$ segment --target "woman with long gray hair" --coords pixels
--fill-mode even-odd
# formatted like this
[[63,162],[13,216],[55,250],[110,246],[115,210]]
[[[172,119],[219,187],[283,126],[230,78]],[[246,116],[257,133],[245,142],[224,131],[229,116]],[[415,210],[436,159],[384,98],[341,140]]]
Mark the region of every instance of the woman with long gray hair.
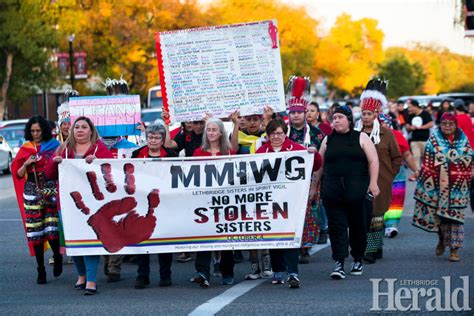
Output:
[[[209,118],[205,125],[203,136],[202,146],[196,149],[193,156],[213,156],[232,155],[236,152],[233,150],[223,123],[219,118]],[[201,287],[205,288],[209,287],[210,271],[210,265],[212,257],[212,251],[205,251],[196,253],[196,259],[195,266],[197,274],[191,281],[198,283]],[[221,251],[221,257],[220,268],[222,275],[222,285],[233,285],[234,270],[233,272],[234,264],[233,251]],[[234,125],[238,125],[236,123],[237,118],[235,113],[232,118]]]

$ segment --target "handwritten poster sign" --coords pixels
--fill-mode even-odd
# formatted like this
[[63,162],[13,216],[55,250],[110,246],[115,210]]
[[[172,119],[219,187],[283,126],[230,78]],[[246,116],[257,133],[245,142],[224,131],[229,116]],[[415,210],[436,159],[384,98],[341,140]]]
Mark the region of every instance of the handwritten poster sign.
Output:
[[85,116],[91,119],[96,127],[101,137],[113,136],[140,135],[140,130],[135,129],[137,125],[141,120],[140,116],[141,112],[139,95],[118,95],[114,96],[88,96],[71,98],[69,104],[71,115],[71,123],[81,116]]
[[241,115],[262,114],[264,106],[271,106],[275,112],[286,110],[281,62],[278,41],[278,31],[275,20],[256,22],[156,33],[157,56],[162,88],[164,105],[170,112],[172,120],[182,122],[202,119],[203,115],[208,112],[217,117],[226,117],[236,110],[240,110]]

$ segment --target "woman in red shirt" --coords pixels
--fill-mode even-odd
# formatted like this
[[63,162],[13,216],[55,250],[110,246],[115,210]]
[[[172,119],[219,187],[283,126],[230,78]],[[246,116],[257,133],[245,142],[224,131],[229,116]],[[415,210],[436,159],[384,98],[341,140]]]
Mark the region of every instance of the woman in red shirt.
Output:
[[[203,135],[202,146],[195,150],[193,156],[202,156],[207,157],[227,155],[232,155],[236,153],[233,150],[222,121],[217,118],[211,118],[206,121]],[[212,257],[212,251],[204,251],[202,252],[197,252],[195,266],[197,273],[196,277],[193,278],[193,282],[197,283],[202,287],[206,288],[209,287],[210,269],[210,265]],[[221,251],[221,257],[220,268],[222,275],[222,285],[233,285],[234,269],[233,251]]]
[[[288,128],[283,120],[279,119],[274,119],[267,124],[266,131],[269,141],[259,148],[256,153],[262,153],[288,151],[308,150],[310,152],[314,153],[314,157],[313,172],[317,171],[321,166],[321,157],[314,147],[310,147],[307,149],[303,146],[290,140],[286,135],[287,135]],[[287,281],[290,288],[299,288],[300,284],[298,268],[299,254],[299,248],[290,248],[288,249],[270,249],[270,254],[272,267],[274,274],[272,282],[274,284],[284,284],[283,275],[285,271],[288,273],[288,277]],[[310,197],[315,195],[316,187],[312,187],[310,191]]]
[[[77,118],[72,127],[72,134],[68,138],[58,149],[52,159],[49,160],[45,170],[45,175],[50,179],[58,179],[58,165],[65,159],[85,159],[86,163],[91,163],[94,159],[99,158],[105,159],[109,158],[112,159],[113,155],[99,139],[97,130],[91,120],[85,116]],[[78,275],[78,279],[75,286],[76,290],[85,290],[85,295],[93,295],[97,293],[97,270],[101,256],[92,255],[88,256],[72,256]],[[60,208],[58,201],[58,210]]]

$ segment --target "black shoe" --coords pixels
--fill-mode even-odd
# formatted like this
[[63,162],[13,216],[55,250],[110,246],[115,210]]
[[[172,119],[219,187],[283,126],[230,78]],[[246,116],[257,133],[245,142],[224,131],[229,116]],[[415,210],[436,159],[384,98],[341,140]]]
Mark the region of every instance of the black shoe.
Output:
[[46,278],[46,273],[44,265],[43,267],[38,267],[37,270],[38,275],[37,278],[37,284],[45,284],[47,283]]
[[328,231],[326,230],[321,230],[320,233],[317,243],[318,244],[326,244],[328,240]]
[[76,284],[75,287],[76,290],[85,290],[86,286],[86,283],[81,283],[83,284]]
[[159,286],[162,287],[167,287],[172,285],[172,283],[171,278],[161,278],[159,282]]
[[330,275],[331,278],[337,280],[345,279],[346,276],[343,265],[343,261],[336,260],[335,263],[335,267],[333,271]]
[[198,273],[194,278],[194,282],[199,284],[202,288],[207,288],[211,285],[210,284],[207,278],[202,273]]
[[136,289],[143,289],[150,284],[150,280],[149,277],[138,275],[140,276],[137,276],[134,287]]
[[363,273],[363,267],[361,262],[359,261],[354,261],[351,266],[351,270],[350,274],[353,275],[362,275]]
[[95,289],[85,288],[84,296],[85,294],[85,296],[89,296],[96,295],[98,293],[97,288]]
[[63,268],[63,256],[61,255],[57,256],[54,256],[54,264],[53,273],[54,277],[58,277],[62,274]]
[[375,252],[374,257],[377,259],[382,259],[383,257],[383,249],[379,249]]
[[364,261],[370,264],[374,264],[376,261],[375,253],[367,253],[363,258]]
[[243,262],[244,258],[241,250],[237,250],[235,251],[234,252],[234,263],[239,263]]
[[300,288],[300,281],[297,274],[290,274],[290,276],[288,278],[287,282],[289,286],[289,288]]
[[121,279],[121,278],[120,274],[110,273],[109,274],[107,278],[107,282],[111,283],[115,282],[119,282]]

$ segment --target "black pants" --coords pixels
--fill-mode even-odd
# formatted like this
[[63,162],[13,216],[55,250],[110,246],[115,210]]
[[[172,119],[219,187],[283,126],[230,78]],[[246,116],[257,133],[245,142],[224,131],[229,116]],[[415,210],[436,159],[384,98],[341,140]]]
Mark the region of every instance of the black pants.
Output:
[[[171,267],[173,255],[172,253],[163,253],[158,255],[159,262],[160,268],[160,279],[171,279]],[[150,255],[146,254],[141,255],[137,255],[137,259],[138,267],[137,272],[139,276],[150,277]]]
[[364,255],[367,243],[367,233],[369,228],[372,212],[372,201],[365,199],[369,182],[368,176],[352,176],[350,177],[326,178],[322,181],[321,192],[323,203],[328,219],[328,226],[333,259],[342,261],[349,255],[348,250],[349,244],[351,248],[351,254],[355,261],[360,261]]
[[[44,267],[44,244],[38,244],[33,246],[35,253],[35,258],[37,262],[38,267]],[[48,240],[48,242],[54,254],[54,258],[61,257],[60,250],[60,244],[58,239],[53,239],[55,240]]]
[[[210,266],[212,258],[212,251],[204,251],[202,252],[197,252],[196,255],[195,267],[197,272],[204,274],[209,281],[210,275]],[[220,271],[221,271],[223,277],[234,277],[234,262],[233,251],[221,251]]]
[[300,248],[291,248],[287,249],[269,249],[270,255],[272,268],[273,272],[283,272],[287,271],[290,274],[295,273],[293,274],[298,274],[299,252]]
[[367,244],[367,233],[369,228],[372,210],[372,201],[365,200],[353,201],[348,202],[343,200],[329,200],[325,199],[323,202],[327,213],[329,233],[332,251],[332,256],[334,260],[343,260],[348,257],[348,245],[351,249],[350,254],[356,261],[360,261],[364,255]]

